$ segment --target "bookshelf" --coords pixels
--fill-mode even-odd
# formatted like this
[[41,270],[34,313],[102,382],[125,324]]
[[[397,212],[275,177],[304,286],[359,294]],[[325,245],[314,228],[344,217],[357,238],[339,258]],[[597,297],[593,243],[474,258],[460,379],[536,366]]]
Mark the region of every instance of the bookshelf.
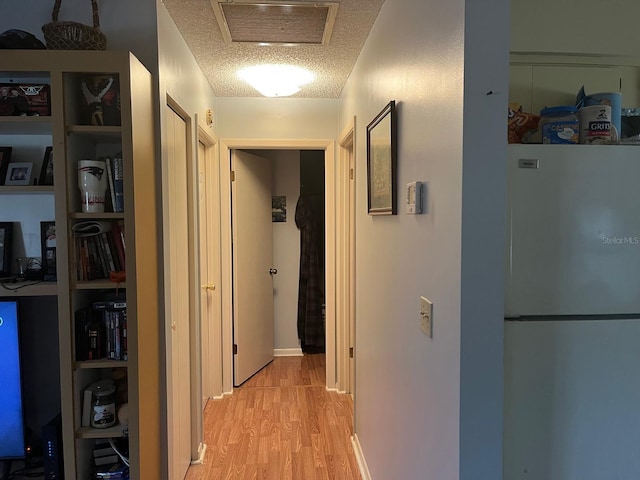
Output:
[[[0,77],[17,81],[38,80],[49,85],[50,116],[0,117],[0,136],[26,145],[25,150],[53,146],[54,158],[54,186],[0,186],[0,197],[20,199],[44,196],[54,204],[56,233],[56,282],[16,283],[17,290],[0,289],[0,296],[56,297],[57,305],[63,450],[66,480],[84,480],[91,477],[93,466],[93,450],[96,439],[128,437],[130,457],[130,479],[161,478],[160,411],[160,332],[157,221],[158,196],[156,182],[153,100],[154,85],[150,74],[138,60],[128,52],[102,51],[19,51],[5,50],[0,53]],[[128,357],[125,361],[102,358],[88,360],[76,358],[76,312],[97,302],[126,296]],[[126,271],[126,280],[117,283],[107,278],[80,278],[78,267],[78,249],[73,226],[88,221],[121,224],[124,230],[123,243],[126,253],[121,270]],[[124,212],[115,212],[107,190],[104,212],[83,212],[78,181],[77,161],[118,155],[122,156]],[[117,373],[128,397],[129,425],[117,424],[107,429],[82,426],[83,394],[88,385]],[[111,240],[93,248],[100,256],[93,259],[104,268],[101,277],[116,265],[109,263],[109,253],[118,255]],[[101,99],[88,109],[83,84],[110,78],[108,91],[93,90],[93,95]],[[34,159],[32,178],[37,178],[42,159]]]

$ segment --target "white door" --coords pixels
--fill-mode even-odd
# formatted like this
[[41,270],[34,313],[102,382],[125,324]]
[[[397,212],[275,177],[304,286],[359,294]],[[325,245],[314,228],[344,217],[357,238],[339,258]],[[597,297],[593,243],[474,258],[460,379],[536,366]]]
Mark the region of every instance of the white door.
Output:
[[233,271],[234,287],[234,343],[238,351],[234,357],[234,383],[237,387],[270,362],[273,358],[274,334],[274,318],[273,283],[270,271],[273,267],[273,253],[271,161],[245,151],[233,150],[231,156],[232,170],[236,173],[232,186]]
[[204,411],[208,399],[221,394],[222,388],[221,374],[222,370],[221,357],[220,299],[219,274],[220,265],[219,220],[219,197],[217,169],[213,149],[214,144],[206,145],[202,141],[198,141],[198,161],[199,229],[200,234],[199,249],[199,260],[201,289],[200,293],[201,349],[202,381],[202,407]]
[[187,186],[187,129],[185,121],[167,105],[166,111],[165,132],[168,167],[168,188],[167,195],[168,217],[168,269],[165,273],[169,298],[167,338],[168,386],[167,384],[168,422],[169,479],[183,479],[191,461],[191,433],[190,332],[189,277],[189,238]]
[[212,360],[210,336],[212,329],[211,323],[210,294],[215,291],[216,285],[210,280],[209,257],[209,251],[207,243],[208,234],[207,229],[208,222],[207,195],[207,175],[206,146],[198,141],[198,188],[199,236],[199,262],[201,287],[200,298],[201,366],[202,364],[202,407],[204,411],[212,389],[212,380],[210,375]]

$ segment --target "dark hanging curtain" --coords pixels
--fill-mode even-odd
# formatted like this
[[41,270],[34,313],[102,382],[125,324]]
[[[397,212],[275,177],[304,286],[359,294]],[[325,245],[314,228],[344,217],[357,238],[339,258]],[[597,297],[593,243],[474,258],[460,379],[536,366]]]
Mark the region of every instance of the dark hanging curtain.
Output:
[[321,252],[321,231],[322,214],[312,196],[302,195],[297,202],[295,217],[296,224],[300,232],[300,260],[297,328],[302,350],[306,353],[315,353],[324,352],[325,346],[325,331],[322,307],[324,302],[323,293],[323,276]]

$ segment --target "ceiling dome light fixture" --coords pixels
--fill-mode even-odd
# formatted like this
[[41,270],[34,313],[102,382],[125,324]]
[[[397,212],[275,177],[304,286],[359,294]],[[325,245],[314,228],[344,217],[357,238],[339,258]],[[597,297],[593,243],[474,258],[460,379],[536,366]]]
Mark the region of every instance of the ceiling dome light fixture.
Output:
[[263,95],[267,97],[282,97],[292,95],[300,91],[301,87],[309,83],[315,79],[314,75],[306,69],[291,65],[282,65],[267,64],[242,68],[238,73],[239,78],[245,81]]

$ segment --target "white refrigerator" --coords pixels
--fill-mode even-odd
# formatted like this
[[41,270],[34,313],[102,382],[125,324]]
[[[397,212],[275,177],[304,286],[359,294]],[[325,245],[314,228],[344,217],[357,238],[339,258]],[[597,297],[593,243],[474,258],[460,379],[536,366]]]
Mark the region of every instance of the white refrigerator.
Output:
[[505,383],[504,480],[640,479],[640,148],[628,146],[544,145],[510,145],[508,159],[505,324]]

